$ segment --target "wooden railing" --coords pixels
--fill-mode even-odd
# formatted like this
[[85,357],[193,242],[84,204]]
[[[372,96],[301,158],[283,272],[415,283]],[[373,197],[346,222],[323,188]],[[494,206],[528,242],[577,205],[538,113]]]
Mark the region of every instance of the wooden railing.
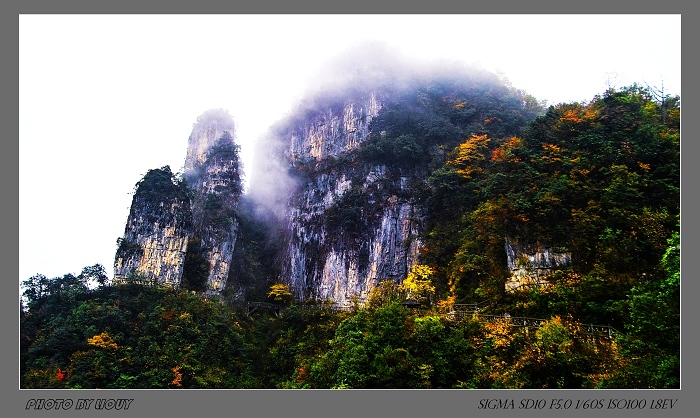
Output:
[[[486,322],[492,322],[506,321],[516,328],[522,329],[526,331],[539,329],[548,319],[521,317],[513,317],[508,314],[496,315],[482,314],[484,310],[492,306],[491,301],[482,301],[462,304],[454,304],[451,310],[444,315],[450,320],[457,321],[467,318],[472,318]],[[265,302],[245,301],[237,299],[217,298],[228,305],[244,309],[247,315],[260,310],[272,312],[277,316],[289,306]],[[623,333],[610,326],[590,324],[581,324],[583,333],[588,336],[607,338],[612,338]],[[357,307],[333,304],[295,304],[294,307],[301,310],[312,311],[351,312]]]
[[[458,321],[466,317],[471,317],[478,320],[488,322],[497,322],[501,321],[510,323],[513,327],[520,328],[527,330],[535,330],[541,327],[544,323],[550,321],[546,319],[523,317],[513,317],[507,314],[499,315],[487,315],[479,314],[477,310],[471,312],[464,310],[463,311],[453,310],[447,314],[447,318]],[[623,333],[612,327],[605,325],[585,324],[581,324],[583,333],[589,336],[594,336],[608,338],[612,338]]]

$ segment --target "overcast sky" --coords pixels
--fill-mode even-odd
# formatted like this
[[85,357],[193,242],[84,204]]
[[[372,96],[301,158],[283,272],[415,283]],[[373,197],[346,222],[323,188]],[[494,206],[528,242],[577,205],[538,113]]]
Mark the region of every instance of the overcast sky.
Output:
[[182,169],[192,124],[206,109],[226,108],[235,119],[246,177],[254,175],[251,159],[252,144],[275,122],[288,112],[327,61],[360,42],[379,39],[407,56],[428,60],[449,59],[477,65],[502,74],[515,86],[550,104],[590,100],[610,85],[621,87],[635,82],[664,87],[669,94],[681,94],[681,15],[141,15],[19,15],[19,281],[38,273],[53,277],[79,272],[85,265],[103,264],[111,278],[117,238],[123,235],[134,186],[149,169],[170,165],[174,172]]

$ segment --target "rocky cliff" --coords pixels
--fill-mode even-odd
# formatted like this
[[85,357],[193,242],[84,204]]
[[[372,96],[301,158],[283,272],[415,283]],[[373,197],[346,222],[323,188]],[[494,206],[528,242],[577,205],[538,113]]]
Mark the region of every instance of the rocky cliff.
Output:
[[515,289],[522,286],[547,284],[547,279],[558,269],[570,265],[572,260],[570,252],[565,248],[559,248],[539,243],[524,243],[517,240],[505,238],[505,249],[507,257],[508,267],[511,273],[511,276],[506,283],[506,289]]
[[321,88],[287,118],[272,128],[268,136],[259,143],[251,185],[251,194],[256,201],[276,215],[277,224],[272,230],[282,244],[277,259],[280,271],[279,280],[289,285],[298,298],[331,299],[342,304],[356,297],[364,300],[379,282],[388,279],[398,283],[405,279],[412,266],[419,263],[429,223],[436,224],[425,202],[431,174],[445,164],[450,151],[473,135],[487,135],[494,138],[516,135],[526,119],[538,110],[528,109],[521,93],[502,84],[495,75],[471,69],[444,67],[403,72],[398,65],[386,65],[392,70],[373,68],[365,79],[362,70],[353,72],[345,87]]
[[318,161],[331,157],[335,157],[345,152],[353,151],[369,136],[369,125],[372,119],[376,117],[381,107],[381,100],[377,92],[372,91],[358,98],[339,103],[334,103],[324,109],[309,112],[304,119],[299,120],[288,133],[290,160],[296,162],[301,162],[312,158]]
[[[271,280],[287,284],[298,299],[328,299],[344,304],[355,298],[365,299],[382,280],[401,282],[421,257],[432,228],[449,207],[434,212],[436,198],[430,197],[432,173],[444,168],[454,147],[473,137],[505,138],[518,133],[525,121],[537,112],[521,93],[501,83],[497,76],[472,69],[443,67],[410,71],[386,62],[386,68],[368,66],[346,78],[343,85],[320,86],[258,142],[249,195],[242,201],[241,177],[233,118],[224,110],[210,110],[199,117],[190,136],[182,179],[168,177],[168,186],[154,199],[143,203],[139,186],[115,262],[115,273],[122,278],[136,272],[155,277],[162,282],[179,284],[185,280],[188,287],[216,292],[227,290],[238,295],[263,295]],[[564,254],[537,250],[527,265],[517,261],[530,251],[513,244],[506,247],[513,276],[520,281],[531,270],[542,271],[566,263]]]
[[236,210],[242,191],[239,161],[239,148],[235,141],[235,126],[232,118],[225,110],[215,109],[203,113],[194,125],[189,140],[184,173],[181,180],[175,177],[168,167],[150,171],[137,186],[123,237],[115,258],[115,278],[125,278],[133,272],[176,287],[186,278],[190,287],[218,292],[226,288],[237,232]]
[[172,285],[180,284],[189,237],[192,231],[192,219],[189,198],[183,187],[174,181],[170,167],[164,167],[160,169],[150,170],[138,184],[133,199],[125,229],[124,237],[119,240],[119,247],[115,256],[115,279],[124,279],[132,273],[137,273],[150,280],[155,280]]
[[419,243],[417,232],[419,221],[404,179],[388,177],[386,165],[364,161],[357,155],[361,145],[370,138],[370,123],[379,114],[385,96],[375,90],[326,104],[318,109],[307,109],[301,117],[293,118],[276,131],[269,143],[284,144],[268,149],[266,161],[277,161],[277,176],[290,187],[287,191],[277,188],[275,193],[285,196],[286,204],[280,206],[279,214],[283,233],[280,237],[286,241],[281,256],[281,276],[299,298],[331,299],[342,304],[353,297],[366,298],[371,289],[381,280],[403,280],[411,266],[417,262]]
[[242,191],[239,158],[239,147],[235,142],[235,128],[233,120],[227,111],[216,109],[204,113],[194,126],[189,141],[184,177],[193,192],[192,204],[194,229],[193,238],[198,244],[199,257],[209,263],[205,281],[209,290],[219,292],[225,288],[228,280],[232,257],[237,237],[238,223],[236,217],[236,210]]

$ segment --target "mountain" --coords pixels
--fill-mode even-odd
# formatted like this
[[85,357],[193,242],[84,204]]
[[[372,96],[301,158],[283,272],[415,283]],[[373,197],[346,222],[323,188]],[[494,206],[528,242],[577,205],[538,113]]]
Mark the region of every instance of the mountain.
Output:
[[168,166],[150,170],[136,186],[129,217],[115,257],[115,279],[124,280],[138,274],[140,278],[176,286],[181,285],[184,277],[189,288],[219,292],[225,288],[228,280],[231,261],[236,241],[238,226],[236,211],[242,192],[239,156],[239,147],[235,142],[235,127],[233,119],[224,109],[212,109],[202,114],[194,125],[189,140],[184,172],[182,178],[176,178]]
[[380,47],[352,51],[342,56],[297,105],[258,141],[249,192],[243,196],[233,118],[224,109],[209,110],[199,117],[190,136],[184,173],[178,177],[167,167],[150,171],[137,185],[125,231],[115,258],[115,277],[146,279],[248,300],[263,300],[272,284],[284,285],[297,300],[329,300],[342,305],[366,300],[383,281],[400,285],[415,271],[428,272],[438,299],[448,302],[503,298],[505,291],[563,283],[579,285],[583,277],[612,277],[620,296],[642,277],[654,277],[668,240],[679,227],[679,98],[661,96],[635,85],[594,97],[590,103],[559,104],[546,109],[534,98],[494,73],[454,63],[416,64]]
[[508,85],[494,74],[471,68],[446,64],[432,68],[388,60],[363,65],[361,56],[350,59],[344,55],[343,62],[353,63],[352,76],[331,82],[303,101],[292,115],[275,126],[258,148],[256,166],[261,174],[251,179],[251,197],[270,212],[276,214],[276,230],[283,244],[279,254],[280,278],[301,299],[327,299],[347,304],[354,298],[365,300],[378,283],[387,279],[400,284],[419,261],[432,215],[423,203],[431,174],[445,164],[450,150],[473,135],[484,134],[499,136],[519,134],[527,121],[541,113],[542,109],[534,98]]
[[99,264],[53,279],[38,274],[24,281],[20,313],[20,385],[29,388],[680,388],[680,98],[637,85],[607,91],[585,103],[562,103],[544,108],[537,100],[496,75],[473,68],[444,63],[432,67],[409,63],[384,49],[359,49],[331,65],[333,77],[318,76],[318,85],[259,141],[249,191],[243,195],[234,120],[224,109],[207,110],[197,119],[190,136],[184,172],[178,175],[166,167],[150,170],[136,186],[130,212],[115,258],[115,286]]

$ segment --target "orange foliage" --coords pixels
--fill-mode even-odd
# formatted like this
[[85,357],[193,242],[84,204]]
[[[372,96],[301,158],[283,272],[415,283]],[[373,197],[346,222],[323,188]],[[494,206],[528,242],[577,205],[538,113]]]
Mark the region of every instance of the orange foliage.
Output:
[[177,387],[182,387],[182,373],[179,372],[180,368],[180,366],[175,366],[172,370],[175,375],[175,377],[171,383],[171,385],[173,385]]
[[501,162],[510,161],[515,163],[520,162],[520,158],[513,158],[511,150],[523,146],[523,140],[515,136],[513,136],[506,141],[499,147],[495,149],[491,152],[491,161]]
[[492,151],[491,158],[491,160],[497,162],[502,162],[506,161],[507,157],[506,152],[503,148],[497,148]]
[[560,121],[565,122],[581,123],[583,120],[575,110],[571,109],[569,111],[568,109],[560,119]]
[[507,147],[512,149],[515,148],[522,146],[522,139],[517,137],[511,137],[505,144]]
[[505,162],[509,161],[513,163],[518,163],[521,159],[513,157],[511,150],[522,146],[522,139],[517,137],[511,137],[506,141],[499,147],[493,150],[491,154],[491,160],[497,162]]
[[303,365],[298,369],[297,377],[296,378],[297,382],[301,383],[307,380],[308,380],[309,375],[309,371],[307,366]]
[[580,169],[573,169],[571,170],[571,174],[572,178],[584,177],[588,175],[591,171],[592,170],[582,168]]
[[170,309],[170,310],[162,314],[161,313],[161,318],[167,321],[173,320],[172,319],[174,314],[174,310]]
[[584,111],[584,113],[582,117],[585,121],[589,122],[594,120],[598,117],[599,113],[599,109],[597,109],[591,106],[588,106]]

